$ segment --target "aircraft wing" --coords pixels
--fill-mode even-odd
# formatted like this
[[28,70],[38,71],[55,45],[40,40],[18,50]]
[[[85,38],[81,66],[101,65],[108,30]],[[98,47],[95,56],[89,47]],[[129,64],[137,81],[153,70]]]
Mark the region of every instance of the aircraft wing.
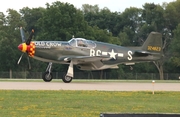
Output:
[[98,70],[110,68],[115,69],[119,68],[117,67],[119,66],[112,64],[114,65],[105,65],[104,66],[103,61],[107,61],[111,59],[112,58],[101,56],[92,56],[94,57],[90,56],[77,56],[75,57],[68,57],[64,58],[64,61],[71,62],[69,61],[73,61],[73,64],[78,66],[79,69],[84,70]]
[[112,58],[101,56],[77,56],[73,57],[65,57],[64,60],[65,61],[69,62],[67,61],[73,61],[74,64],[81,64],[94,62],[99,61],[106,61],[111,59]]

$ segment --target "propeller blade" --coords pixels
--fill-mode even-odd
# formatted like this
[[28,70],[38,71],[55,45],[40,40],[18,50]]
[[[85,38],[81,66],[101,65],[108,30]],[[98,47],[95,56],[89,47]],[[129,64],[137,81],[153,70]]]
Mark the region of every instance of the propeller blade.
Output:
[[32,30],[29,37],[26,41],[26,45],[30,45],[30,43],[32,39],[33,33],[34,35],[34,30],[32,28]]
[[25,40],[25,35],[23,30],[21,26],[20,28],[21,38],[23,43],[24,43],[26,39]]
[[30,61],[28,55],[27,57],[29,69],[31,69],[31,66]]
[[19,64],[21,60],[23,55],[25,54],[23,53],[22,53],[17,63],[18,64]]

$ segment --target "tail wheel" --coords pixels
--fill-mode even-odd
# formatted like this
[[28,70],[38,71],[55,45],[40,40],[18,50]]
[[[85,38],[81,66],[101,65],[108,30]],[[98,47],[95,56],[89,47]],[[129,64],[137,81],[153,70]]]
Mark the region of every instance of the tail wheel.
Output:
[[44,73],[42,77],[42,79],[46,82],[50,82],[53,78],[53,77],[52,73],[49,73],[48,71]]
[[62,79],[64,83],[70,83],[72,81],[72,77],[65,75]]

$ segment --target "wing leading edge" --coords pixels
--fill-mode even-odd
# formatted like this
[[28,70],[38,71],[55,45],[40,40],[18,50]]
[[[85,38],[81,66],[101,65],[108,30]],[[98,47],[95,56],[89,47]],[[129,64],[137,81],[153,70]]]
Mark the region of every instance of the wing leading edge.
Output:
[[111,59],[112,58],[101,56],[78,56],[74,57],[68,57],[64,58],[64,61],[68,62],[72,61],[74,65],[77,65],[79,69],[84,70],[99,70],[111,68],[118,68],[118,66],[116,65],[105,65],[104,66],[103,61],[107,61]]

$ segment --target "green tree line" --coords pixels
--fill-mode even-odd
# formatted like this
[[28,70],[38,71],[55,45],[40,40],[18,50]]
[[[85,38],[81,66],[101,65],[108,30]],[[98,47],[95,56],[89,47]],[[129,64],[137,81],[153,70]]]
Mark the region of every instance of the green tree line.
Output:
[[[69,3],[65,3],[58,1],[51,3],[46,3],[46,8],[39,7],[37,8],[32,8],[24,7],[18,11],[11,9],[7,9],[7,15],[0,11],[0,71],[28,71],[45,71],[47,63],[42,62],[32,59],[30,61],[32,69],[28,69],[28,63],[27,58],[28,57],[24,56],[19,66],[17,62],[22,53],[16,48],[21,42],[21,38],[19,28],[21,25],[24,29],[27,37],[32,29],[36,30],[33,39],[34,40],[39,40],[66,41],[70,40],[72,36],[85,38],[91,40],[101,41],[124,46],[141,46],[146,39],[148,35],[151,31],[156,31],[162,33],[163,37],[163,47],[164,55],[160,61],[155,61],[152,63],[139,63],[133,66],[133,70],[128,67],[123,65],[119,65],[119,69],[113,70],[103,70],[106,71],[111,72],[111,74],[124,74],[128,72],[137,73],[160,73],[160,79],[163,79],[163,73],[179,73],[180,63],[180,0],[178,0],[168,3],[163,3],[162,5],[151,3],[145,3],[142,8],[138,8],[134,7],[127,8],[122,12],[113,12],[106,7],[102,9],[99,8],[98,5],[94,5],[84,4],[81,9],[76,8],[75,6]],[[59,72],[67,70],[67,65],[57,64],[53,66],[53,71]],[[103,74],[103,71],[99,71],[99,72]],[[76,68],[75,71],[79,71]]]

